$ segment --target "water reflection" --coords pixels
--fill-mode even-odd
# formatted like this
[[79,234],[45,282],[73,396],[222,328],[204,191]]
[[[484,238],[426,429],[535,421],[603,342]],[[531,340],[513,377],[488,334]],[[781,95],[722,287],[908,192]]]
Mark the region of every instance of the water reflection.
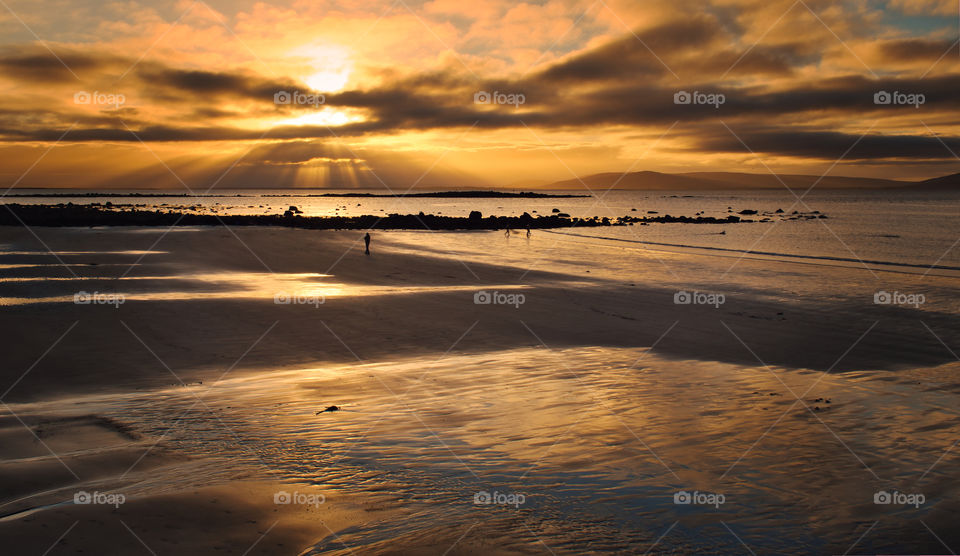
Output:
[[[77,292],[108,292],[127,301],[158,301],[236,299],[252,299],[273,300],[285,305],[296,299],[317,299],[321,304],[327,298],[414,294],[436,292],[477,291],[476,285],[436,286],[393,286],[354,284],[328,281],[333,275],[317,273],[283,273],[221,271],[217,272],[182,272],[170,275],[105,277],[0,277],[0,284],[9,285],[1,291],[5,294],[0,300],[0,305],[74,302]],[[499,291],[522,290],[528,286],[503,284],[486,286]]]
[[[326,366],[235,377],[219,382],[140,393],[11,406],[19,413],[97,414],[123,420],[143,433],[208,463],[205,480],[244,472],[351,492],[392,493],[405,509],[395,521],[368,524],[319,542],[314,551],[345,549],[338,542],[370,550],[411,539],[418,545],[444,541],[448,547],[465,530],[451,525],[483,522],[478,532],[520,552],[545,543],[554,550],[646,550],[671,524],[679,523],[657,550],[685,552],[695,546],[724,554],[745,550],[727,527],[756,552],[845,552],[871,522],[882,520],[859,550],[897,549],[914,541],[903,525],[921,519],[931,524],[945,520],[958,485],[949,465],[931,466],[955,440],[957,394],[940,381],[955,375],[960,365],[904,373],[823,374],[690,361],[669,361],[640,349],[585,348],[553,352],[539,348],[384,363]],[[927,503],[918,509],[873,505],[874,492],[893,489],[926,493]],[[681,491],[724,494],[722,506],[674,504],[674,494]],[[474,504],[478,492],[525,495],[523,505]],[[190,476],[170,472],[150,488],[177,489],[193,482]],[[316,414],[327,405],[340,405],[341,411]]]

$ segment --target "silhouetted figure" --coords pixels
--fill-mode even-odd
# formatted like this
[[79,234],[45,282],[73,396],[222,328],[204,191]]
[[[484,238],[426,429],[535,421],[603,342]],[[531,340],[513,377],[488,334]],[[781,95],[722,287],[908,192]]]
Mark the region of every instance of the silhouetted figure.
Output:
[[527,226],[526,233],[526,237],[529,238],[531,237],[531,230],[529,226]]
[[366,233],[364,237],[365,247],[365,254],[368,255],[370,254],[369,246],[370,246],[371,237],[369,233]]
[[505,231],[505,237],[509,238],[510,234],[510,230],[508,227]]

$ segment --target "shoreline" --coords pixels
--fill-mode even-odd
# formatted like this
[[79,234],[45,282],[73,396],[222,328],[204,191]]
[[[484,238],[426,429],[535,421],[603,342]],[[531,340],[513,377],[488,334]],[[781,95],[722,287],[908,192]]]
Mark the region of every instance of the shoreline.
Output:
[[135,192],[131,193],[85,192],[81,191],[76,193],[12,193],[3,196],[13,198],[44,198],[77,197],[95,198],[108,197],[152,198],[156,197],[189,198],[222,198],[295,197],[322,198],[326,197],[339,198],[396,198],[400,197],[421,198],[529,198],[533,199],[556,198],[586,198],[591,196],[581,194],[543,193],[523,191],[517,192],[488,190],[484,191],[467,190],[463,191],[443,191],[412,193],[408,193],[401,195],[357,192],[353,193],[318,193],[296,194],[285,193],[231,194],[201,193],[147,193]]
[[[646,268],[647,278],[628,281],[567,266],[533,268],[512,266],[506,259],[464,259],[426,244],[411,250],[406,236],[382,235],[368,258],[356,233],[329,231],[322,234],[290,227],[238,227],[233,235],[216,228],[200,228],[181,234],[165,234],[165,230],[38,228],[44,244],[58,254],[53,259],[24,227],[0,227],[0,239],[16,252],[7,260],[23,267],[6,269],[8,280],[0,284],[1,297],[23,301],[5,305],[0,319],[17,348],[8,352],[8,385],[73,322],[81,323],[9,393],[8,401],[36,400],[50,393],[147,386],[168,383],[171,377],[129,331],[148,335],[166,347],[156,354],[188,381],[204,380],[221,368],[228,353],[240,353],[277,321],[270,342],[260,344],[243,362],[246,368],[284,368],[318,362],[343,362],[357,359],[340,341],[370,360],[444,352],[469,328],[469,342],[457,348],[473,352],[537,345],[538,341],[517,319],[522,318],[548,346],[562,348],[579,346],[650,347],[672,358],[749,364],[756,359],[731,336],[730,330],[754,338],[751,348],[770,365],[814,370],[857,371],[940,365],[953,360],[937,339],[916,322],[921,318],[949,344],[957,335],[948,304],[942,312],[874,303],[872,282],[857,284],[849,278],[868,271],[850,267],[809,267],[816,289],[800,288],[799,282],[784,290],[762,291],[736,281],[724,286],[664,283],[651,272],[658,267],[659,254],[597,246],[607,252],[636,259],[626,267]],[[474,304],[476,291],[520,289],[527,301],[521,308]],[[674,304],[677,290],[721,291],[730,301],[722,307]],[[120,307],[70,302],[80,291],[125,295]],[[278,293],[326,296],[320,307],[275,303]],[[746,259],[740,263],[744,277],[756,274],[780,262]],[[930,307],[949,301],[951,278],[938,278],[946,289],[928,292]],[[830,283],[846,284],[849,296],[821,298],[819,289]],[[837,358],[877,321],[881,324],[843,358]],[[703,272],[699,256],[676,271]],[[922,276],[896,277],[909,292]],[[45,380],[44,368],[56,374],[56,381]],[[95,378],[82,371],[86,367],[99,369]],[[658,340],[676,322],[676,331]],[[323,325],[332,326],[340,342]]]
[[[28,205],[9,203],[4,205],[9,210],[0,212],[0,226],[90,227],[97,226],[277,226],[318,230],[464,230],[547,229],[577,227],[629,226],[634,224],[647,225],[653,223],[732,224],[762,222],[730,214],[725,218],[698,216],[693,217],[664,215],[638,217],[624,216],[613,219],[606,217],[578,218],[562,213],[533,216],[526,212],[519,216],[483,216],[476,210],[468,217],[456,217],[427,214],[391,214],[384,216],[367,215],[350,217],[330,216],[302,216],[289,209],[282,215],[234,215],[194,214],[169,210],[139,210],[131,205],[76,205],[72,203]],[[822,213],[801,214],[805,219],[826,218]],[[756,211],[745,211],[746,214],[760,214]]]
[[[745,537],[758,551],[783,553],[791,544],[843,552],[864,530],[848,513],[862,501],[868,516],[883,517],[871,496],[886,484],[848,481],[865,471],[822,427],[829,425],[883,478],[897,477],[893,459],[920,455],[925,467],[942,453],[954,422],[944,412],[922,413],[905,404],[918,395],[932,407],[952,408],[960,388],[954,356],[942,347],[960,339],[949,295],[956,280],[917,276],[895,278],[906,292],[921,282],[931,287],[929,307],[875,305],[867,270],[745,259],[717,291],[727,296],[725,305],[676,304],[676,287],[700,287],[697,281],[670,282],[656,252],[595,243],[583,248],[596,258],[578,258],[545,234],[511,242],[499,234],[378,233],[367,257],[358,233],[276,227],[149,229],[0,226],[4,271],[0,297],[29,299],[0,311],[0,324],[8,333],[0,438],[7,448],[0,463],[0,502],[13,517],[0,522],[0,533],[40,553],[77,522],[52,552],[133,552],[145,545],[160,553],[293,554],[326,552],[439,553],[456,543],[455,554],[522,553],[538,541],[560,548],[607,541],[612,552],[650,546],[676,520],[681,534],[663,539],[662,549],[689,552],[721,537],[716,553],[735,553],[740,543],[706,521],[720,510],[674,506],[675,490],[727,492],[730,527],[757,527],[762,537]],[[936,531],[947,531],[958,483],[945,466],[930,475],[922,490],[932,503],[924,519]],[[875,530],[887,552],[930,552],[934,544],[883,524]],[[672,254],[669,265],[684,277],[716,274],[713,257]],[[781,525],[756,508],[818,517],[823,525],[778,535]],[[50,296],[74,296],[78,290],[128,295],[120,306],[42,300]],[[524,493],[529,503],[517,508],[475,504],[477,493]],[[77,491],[126,494],[123,505],[72,504]],[[276,503],[280,491],[327,497],[319,506]],[[477,303],[478,293],[524,294],[524,303]],[[743,281],[743,277],[790,270],[790,284]],[[326,297],[321,304],[277,303],[277,294]],[[759,474],[768,488],[744,488],[742,478]],[[893,440],[906,432],[915,436],[909,453]],[[594,264],[618,259],[623,274]],[[607,509],[627,524],[613,530]],[[608,493],[612,483],[621,495],[612,503]],[[316,414],[334,404],[342,410]]]

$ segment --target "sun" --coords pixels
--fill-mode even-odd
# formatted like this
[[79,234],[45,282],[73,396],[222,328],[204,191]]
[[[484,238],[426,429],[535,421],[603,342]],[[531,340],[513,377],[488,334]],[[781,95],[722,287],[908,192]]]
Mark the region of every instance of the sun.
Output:
[[321,44],[311,44],[296,49],[290,54],[305,59],[305,67],[310,71],[302,76],[303,82],[314,90],[321,92],[332,92],[342,90],[347,84],[354,66],[347,49],[339,45]]
[[[353,68],[349,50],[339,45],[324,43],[313,43],[298,47],[288,52],[289,57],[297,61],[301,81],[313,91],[325,95],[343,90],[348,84]],[[338,126],[362,120],[359,114],[329,106],[319,106],[311,109],[297,110],[295,116],[276,122],[281,125],[307,126],[311,125],[328,126]]]

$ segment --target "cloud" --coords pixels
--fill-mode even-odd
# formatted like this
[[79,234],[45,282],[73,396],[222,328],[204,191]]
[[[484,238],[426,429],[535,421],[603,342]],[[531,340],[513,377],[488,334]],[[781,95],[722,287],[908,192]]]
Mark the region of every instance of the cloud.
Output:
[[927,16],[934,15],[957,15],[957,4],[952,0],[891,0],[887,6],[899,10],[908,15],[923,15]]
[[[242,166],[253,175],[253,164],[289,170],[312,165],[347,167],[376,152],[378,165],[403,173],[386,159],[427,166],[437,151],[469,130],[478,161],[492,149],[515,151],[543,168],[557,161],[547,150],[583,149],[582,141],[596,143],[612,164],[621,164],[620,151],[643,152],[667,129],[673,130],[651,153],[651,161],[682,165],[693,159],[734,164],[743,146],[724,129],[729,124],[754,149],[800,165],[812,160],[835,160],[858,136],[854,130],[875,126],[848,157],[878,164],[940,162],[950,155],[920,122],[942,134],[949,145],[960,135],[957,57],[942,56],[954,43],[946,31],[918,31],[870,3],[791,2],[661,0],[639,3],[624,0],[468,3],[434,0],[420,4],[385,6],[373,2],[278,5],[259,2],[216,11],[199,5],[179,20],[152,8],[98,10],[88,3],[73,16],[96,30],[96,40],[71,29],[56,30],[69,16],[60,12],[42,30],[60,61],[41,45],[23,40],[0,50],[0,141],[9,145],[57,141],[65,145],[92,143],[121,151],[142,142],[200,156],[195,150],[251,150]],[[321,107],[274,103],[277,91],[313,92],[306,83],[332,83]],[[874,104],[874,94],[880,91],[924,94],[921,108]],[[674,94],[680,91],[724,94],[722,106],[674,104]],[[526,102],[518,106],[473,103],[476,91],[522,94]],[[124,95],[125,103],[115,106],[74,103],[78,90]],[[939,2],[899,0],[889,4],[906,13],[945,7]],[[41,1],[25,15],[32,25],[57,9]],[[446,159],[470,168],[470,159],[452,154]],[[577,156],[578,168],[591,166],[594,156]],[[318,74],[335,67],[337,79],[318,79]],[[331,146],[346,142],[359,156]],[[178,16],[192,5],[181,1],[174,10]]]
[[772,155],[829,160],[841,158],[846,161],[871,160],[917,160],[921,161],[956,160],[954,153],[960,151],[960,136],[939,137],[916,135],[895,135],[873,134],[865,136],[835,131],[788,131],[734,128],[735,136],[731,133],[716,132],[709,135],[699,133],[691,148],[717,152],[745,152],[748,146],[754,152]]

